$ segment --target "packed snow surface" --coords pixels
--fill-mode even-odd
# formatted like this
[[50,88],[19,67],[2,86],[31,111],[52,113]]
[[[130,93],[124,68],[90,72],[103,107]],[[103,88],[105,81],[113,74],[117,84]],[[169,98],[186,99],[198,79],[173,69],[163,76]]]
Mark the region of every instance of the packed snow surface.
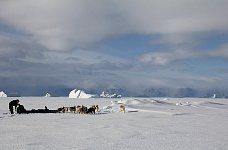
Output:
[[[228,144],[228,100],[224,99],[180,98],[182,99],[172,98],[135,98],[107,99],[103,98],[97,99],[93,98],[89,99],[73,99],[57,97],[46,98],[24,97],[19,97],[20,104],[24,105],[26,109],[42,109],[46,106],[50,109],[56,109],[60,107],[66,106],[83,105],[88,107],[94,104],[99,106],[101,110],[94,115],[90,114],[58,113],[46,114],[20,114],[10,115],[8,109],[8,103],[15,98],[9,97],[0,99],[0,150],[61,150],[65,149],[70,150],[88,150],[92,149],[101,150],[175,150],[227,150]],[[119,112],[119,105],[124,105],[126,109],[126,113]]]

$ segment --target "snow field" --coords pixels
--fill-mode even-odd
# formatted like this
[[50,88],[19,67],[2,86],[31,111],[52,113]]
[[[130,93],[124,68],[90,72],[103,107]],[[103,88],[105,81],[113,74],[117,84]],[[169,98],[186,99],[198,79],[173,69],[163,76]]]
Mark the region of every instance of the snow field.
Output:
[[[98,104],[101,109],[100,113],[95,115],[76,114],[70,113],[42,114],[16,114],[11,117],[8,113],[8,104],[13,98],[7,98],[0,98],[0,150],[22,150],[26,149],[33,150],[55,150],[70,149],[85,150],[94,149],[105,150],[109,149],[134,150],[142,149],[147,150],[165,150],[169,149],[184,150],[193,150],[204,149],[213,150],[217,149],[226,150],[228,146],[228,101],[225,99],[190,99],[184,98],[180,99],[144,98],[100,99],[80,99],[56,98],[52,97],[48,98],[43,98],[25,97],[19,98],[20,103],[24,105],[26,109],[43,109],[45,105],[50,109],[55,109],[64,106],[84,105],[88,107],[94,104]],[[122,113],[118,112],[119,103],[124,104],[126,108],[126,113]],[[180,102],[183,105],[175,105]]]

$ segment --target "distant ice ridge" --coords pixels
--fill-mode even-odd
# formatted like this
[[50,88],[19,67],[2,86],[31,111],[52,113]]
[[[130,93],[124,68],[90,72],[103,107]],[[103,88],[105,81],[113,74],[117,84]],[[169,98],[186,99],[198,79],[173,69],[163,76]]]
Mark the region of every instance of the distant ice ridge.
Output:
[[51,94],[47,93],[46,94],[44,97],[51,97]]
[[121,98],[123,96],[119,95],[118,95],[114,93],[115,94],[110,94],[107,92],[103,91],[100,95],[101,98]]
[[0,93],[0,97],[7,97],[7,93],[6,95],[2,90]]
[[69,98],[88,98],[97,97],[94,95],[85,93],[83,90],[79,90],[76,89],[72,90],[69,94]]
[[[91,94],[87,94],[85,91],[81,90],[73,89],[75,90],[72,90],[69,94],[69,98],[92,98],[99,97],[99,96]],[[109,94],[111,93],[103,91],[100,95],[101,98],[121,98],[121,95],[117,95],[116,93]]]

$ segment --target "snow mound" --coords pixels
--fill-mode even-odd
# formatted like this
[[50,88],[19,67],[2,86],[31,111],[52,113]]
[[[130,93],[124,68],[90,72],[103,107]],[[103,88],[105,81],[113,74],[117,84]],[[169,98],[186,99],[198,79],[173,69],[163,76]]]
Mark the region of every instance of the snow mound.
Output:
[[180,102],[175,104],[178,106],[192,106],[192,104],[188,102]]
[[83,90],[79,90],[76,89],[72,90],[69,94],[69,98],[91,98],[96,96],[94,95],[85,93]]
[[151,99],[134,99],[132,100],[125,101],[126,104],[131,105],[145,105],[149,104],[158,105],[174,105],[171,103],[159,100]]
[[7,93],[6,95],[2,90],[0,93],[0,97],[7,97]]
[[193,105],[197,105],[195,106],[199,105],[197,106],[204,105],[209,105],[207,104],[212,105],[224,105],[226,104],[215,102],[205,101],[201,101],[199,102],[193,102]]
[[103,107],[102,111],[106,113],[114,113],[119,112],[119,109],[120,105],[124,105],[126,110],[126,113],[131,112],[144,112],[156,114],[167,115],[180,115],[184,114],[170,109],[167,110],[167,107],[175,107],[175,104],[166,102],[160,100],[150,99],[142,99],[138,98],[140,99],[127,99],[123,100],[123,99],[117,101],[111,101],[111,104],[104,107]]

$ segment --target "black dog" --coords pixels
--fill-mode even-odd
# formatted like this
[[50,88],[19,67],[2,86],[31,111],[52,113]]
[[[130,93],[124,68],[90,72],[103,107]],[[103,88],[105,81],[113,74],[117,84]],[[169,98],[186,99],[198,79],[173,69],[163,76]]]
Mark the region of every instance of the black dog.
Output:
[[90,107],[87,111],[86,114],[91,114],[89,113],[94,114],[95,114],[95,108],[94,107]]

